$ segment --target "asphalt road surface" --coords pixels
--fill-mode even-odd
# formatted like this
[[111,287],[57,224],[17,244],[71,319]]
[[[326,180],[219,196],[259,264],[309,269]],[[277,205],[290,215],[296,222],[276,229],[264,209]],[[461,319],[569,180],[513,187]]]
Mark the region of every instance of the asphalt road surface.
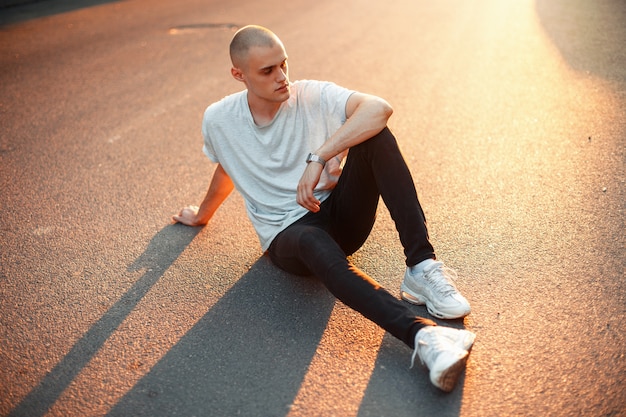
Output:
[[[68,2],[50,0],[0,9],[0,416],[27,416],[626,416],[625,148],[626,131],[626,3],[620,0],[332,1],[149,0]],[[386,98],[396,109],[390,123],[411,168],[439,257],[459,272],[458,286],[474,307],[470,317],[449,323],[478,333],[466,372],[453,392],[446,395],[430,385],[425,369],[409,369],[410,349],[335,300],[312,278],[298,278],[279,271],[263,256],[238,194],[233,194],[204,229],[170,224],[170,216],[183,206],[201,201],[214,166],[201,153],[200,121],[206,105],[243,87],[230,77],[227,46],[234,30],[250,22],[268,26],[282,38],[288,50],[292,79],[324,79]],[[382,206],[374,232],[353,261],[397,295],[404,270],[402,252],[387,210]]]

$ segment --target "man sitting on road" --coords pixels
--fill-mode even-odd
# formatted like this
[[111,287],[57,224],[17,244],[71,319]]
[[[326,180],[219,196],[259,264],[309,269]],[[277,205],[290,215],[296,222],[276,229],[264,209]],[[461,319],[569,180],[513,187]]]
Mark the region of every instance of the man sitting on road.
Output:
[[470,313],[469,303],[458,291],[452,279],[453,272],[437,260],[428,236],[424,214],[418,200],[412,177],[393,135],[386,126],[393,109],[381,98],[345,89],[329,82],[311,81],[289,82],[287,54],[281,41],[274,33],[260,26],[246,26],[235,34],[230,45],[233,78],[245,84],[246,90],[229,96],[207,107],[203,120],[204,152],[217,166],[201,206],[185,206],[173,220],[191,226],[205,225],[235,187],[243,196],[248,215],[258,235],[262,248],[279,268],[297,275],[314,275],[341,301],[377,324],[413,349],[412,365],[416,356],[429,368],[432,384],[445,391],[451,391],[465,366],[475,335],[469,331],[437,326],[432,320],[415,316],[410,308],[346,259],[363,245],[374,224],[379,198],[383,199],[395,223],[405,253],[407,266],[400,292],[402,299],[414,304],[424,304],[433,316],[444,319],[460,318]]

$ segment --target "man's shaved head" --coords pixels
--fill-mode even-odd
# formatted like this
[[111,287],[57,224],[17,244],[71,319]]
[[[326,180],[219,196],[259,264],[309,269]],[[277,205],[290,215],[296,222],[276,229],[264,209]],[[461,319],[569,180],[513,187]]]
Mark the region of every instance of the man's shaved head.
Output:
[[230,45],[230,55],[233,66],[239,68],[245,63],[250,48],[255,47],[273,47],[276,45],[282,45],[282,43],[276,35],[268,29],[261,26],[253,25],[249,25],[238,30],[235,34]]

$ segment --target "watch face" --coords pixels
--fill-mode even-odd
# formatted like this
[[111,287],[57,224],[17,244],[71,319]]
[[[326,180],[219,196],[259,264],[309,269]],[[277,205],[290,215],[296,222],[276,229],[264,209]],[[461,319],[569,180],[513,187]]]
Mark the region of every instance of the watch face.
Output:
[[315,162],[319,163],[323,166],[325,166],[326,162],[325,160],[324,160],[320,157],[314,154],[310,153],[307,158],[306,162],[308,163],[311,162]]

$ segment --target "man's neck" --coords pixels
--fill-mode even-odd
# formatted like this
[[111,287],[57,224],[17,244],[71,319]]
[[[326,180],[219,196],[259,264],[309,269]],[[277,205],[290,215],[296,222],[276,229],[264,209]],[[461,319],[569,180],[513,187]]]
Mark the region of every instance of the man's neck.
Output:
[[248,103],[251,114],[256,125],[260,126],[264,126],[270,124],[279,110],[282,103],[276,103],[268,101],[254,100],[250,100],[250,96],[248,96]]

